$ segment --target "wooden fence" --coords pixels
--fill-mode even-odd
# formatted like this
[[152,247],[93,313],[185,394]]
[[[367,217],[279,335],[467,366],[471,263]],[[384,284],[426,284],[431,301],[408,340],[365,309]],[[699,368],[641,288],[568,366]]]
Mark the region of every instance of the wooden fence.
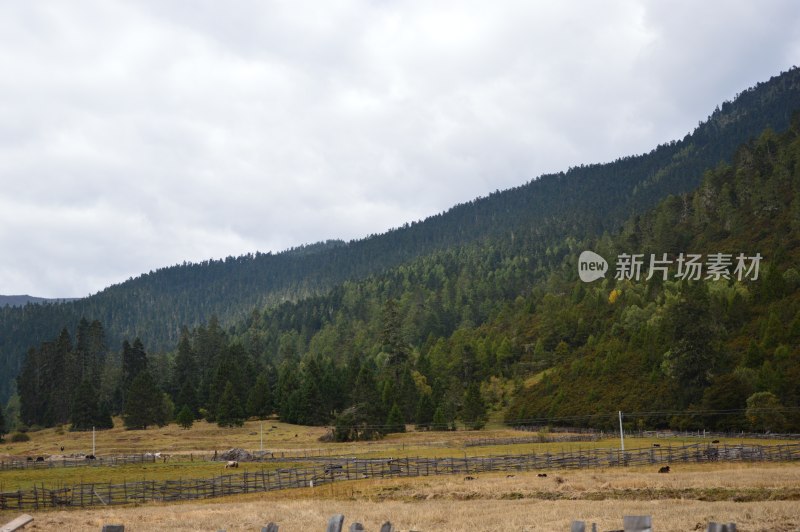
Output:
[[599,441],[601,437],[600,433],[586,433],[584,434],[541,434],[536,436],[507,438],[488,438],[467,440],[463,445],[466,447],[472,447],[502,445],[509,445],[539,443],[587,442],[592,441]]
[[50,457],[40,461],[34,460],[8,460],[0,461],[0,471],[6,470],[25,469],[45,469],[58,467],[113,466],[133,464],[154,463],[157,458],[151,453],[119,456],[99,457],[96,459],[87,459],[84,457],[66,457],[54,458]]
[[800,461],[800,444],[766,446],[724,445],[705,445],[695,444],[681,447],[652,447],[622,451],[615,449],[591,449],[569,452],[477,457],[370,459],[339,458],[311,467],[253,471],[219,476],[209,479],[192,479],[128,482],[120,484],[102,483],[86,483],[50,489],[42,485],[29,489],[0,493],[0,509],[25,510],[69,506],[101,506],[160,501],[191,500],[302,487],[312,487],[340,481],[371,478],[413,477],[433,475],[468,475],[486,472],[517,471],[645,465],[668,463],[722,461]]

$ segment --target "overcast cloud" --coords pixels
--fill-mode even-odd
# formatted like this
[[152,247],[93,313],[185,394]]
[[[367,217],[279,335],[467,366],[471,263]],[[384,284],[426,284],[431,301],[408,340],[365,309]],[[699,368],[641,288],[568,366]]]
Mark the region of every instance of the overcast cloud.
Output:
[[418,1],[116,1],[5,0],[0,7],[0,292],[50,297],[83,296],[146,271],[182,262],[281,249],[331,238],[359,238],[435,214],[458,203],[524,183],[544,173],[641,152],[688,133],[721,102],[795,64],[800,56],[800,4],[794,0],[754,2]]

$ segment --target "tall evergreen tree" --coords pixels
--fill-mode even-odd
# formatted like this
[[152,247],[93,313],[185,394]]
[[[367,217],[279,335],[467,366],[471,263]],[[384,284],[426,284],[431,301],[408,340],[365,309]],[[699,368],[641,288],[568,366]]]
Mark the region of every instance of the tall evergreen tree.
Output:
[[[178,401],[181,391],[188,385],[196,388],[198,379],[198,366],[194,350],[191,344],[189,332],[185,327],[181,332],[181,337],[178,345],[174,363],[171,386],[171,392]],[[197,405],[190,405],[190,408],[195,409]]]
[[267,376],[264,372],[257,379],[255,384],[250,391],[247,403],[247,414],[250,416],[255,416],[263,420],[271,414],[273,409],[272,396]]
[[396,403],[394,403],[389,413],[386,423],[386,433],[401,433],[406,431],[404,418],[400,408]]
[[78,384],[75,373],[72,368],[70,363],[72,359],[73,349],[71,337],[68,331],[64,327],[55,343],[48,368],[49,386],[51,390],[49,403],[51,414],[49,424],[66,424],[69,419],[69,410],[73,393]]
[[100,410],[97,397],[96,392],[88,379],[84,379],[75,392],[72,404],[70,419],[71,426],[69,430],[76,431],[82,431],[91,430],[97,423],[100,417]]
[[416,410],[415,421],[418,430],[425,430],[429,429],[433,420],[435,409],[432,397],[430,393],[424,393],[420,395]]
[[4,437],[8,432],[7,424],[6,419],[4,413],[4,408],[0,404],[0,442],[3,441]]
[[150,425],[164,426],[165,422],[164,418],[162,393],[157,387],[155,381],[146,368],[135,377],[129,388],[123,414],[123,421],[126,429],[145,429]]
[[461,419],[467,427],[474,430],[478,430],[485,426],[486,420],[486,407],[480,393],[480,388],[478,383],[472,383],[467,388],[464,398],[461,414]]
[[367,424],[374,426],[383,426],[387,415],[387,412],[383,405],[381,397],[378,391],[373,371],[367,363],[362,366],[356,381],[353,391],[352,401],[354,406],[358,407],[360,415]]
[[147,359],[147,355],[140,339],[137,337],[132,345],[127,340],[123,341],[122,354],[122,371],[120,387],[122,391],[123,403],[127,402],[127,392],[138,375],[148,368]]
[[225,385],[223,392],[219,400],[217,408],[216,421],[220,427],[227,427],[242,426],[245,419],[241,404],[232,384],[229,380]]
[[177,422],[183,429],[187,430],[191,428],[193,424],[194,420],[194,415],[191,410],[187,405],[183,405],[176,417]]

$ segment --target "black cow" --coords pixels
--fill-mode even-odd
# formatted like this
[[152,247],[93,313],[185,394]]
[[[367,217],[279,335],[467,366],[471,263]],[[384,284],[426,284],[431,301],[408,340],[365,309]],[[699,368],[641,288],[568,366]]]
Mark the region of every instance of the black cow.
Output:
[[670,466],[662,466],[659,470],[658,472],[661,473],[670,473]]
[[95,460],[96,458],[96,456],[92,454],[88,454],[90,455],[86,455],[85,458],[87,460]]
[[547,474],[545,473],[540,473],[536,475],[541,478],[546,478],[547,476]]
[[40,456],[39,456],[36,458],[36,462],[44,462],[44,457]]

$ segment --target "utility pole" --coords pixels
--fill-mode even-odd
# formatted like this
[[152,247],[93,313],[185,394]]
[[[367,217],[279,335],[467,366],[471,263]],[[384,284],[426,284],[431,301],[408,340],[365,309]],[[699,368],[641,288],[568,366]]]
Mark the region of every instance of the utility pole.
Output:
[[263,456],[263,422],[261,422],[260,425],[260,450]]
[[92,432],[92,455],[94,456],[96,455],[95,436],[95,428],[93,425]]
[[619,420],[620,433],[621,449],[623,453],[625,451],[624,440],[624,435],[622,421],[622,412],[618,410]]

